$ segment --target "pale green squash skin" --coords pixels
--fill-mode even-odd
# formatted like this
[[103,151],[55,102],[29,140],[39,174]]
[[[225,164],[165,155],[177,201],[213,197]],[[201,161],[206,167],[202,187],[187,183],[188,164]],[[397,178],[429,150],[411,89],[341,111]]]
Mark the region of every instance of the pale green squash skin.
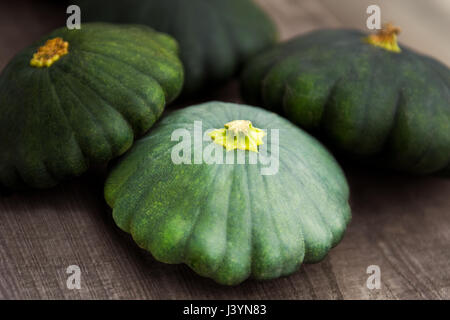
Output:
[[[131,234],[136,244],[150,252],[159,261],[172,264],[185,263],[200,275],[210,278],[221,284],[235,285],[250,277],[257,279],[270,279],[291,274],[297,270],[303,262],[310,263],[320,261],[340,241],[351,218],[348,201],[349,189],[343,173],[331,154],[315,139],[276,114],[254,107],[216,102],[212,102],[173,112],[163,119],[125,155],[114,165],[105,185],[105,199],[113,211],[114,220],[121,229]],[[254,127],[266,130],[279,129],[279,172],[274,175],[261,175],[261,164],[217,164],[174,164],[171,157],[172,147],[180,142],[170,140],[174,129],[185,128],[193,134],[194,120],[203,122],[203,130],[223,127],[226,122],[234,120],[251,120]],[[272,147],[270,139],[266,136],[264,140],[270,153]],[[203,141],[203,149],[210,145],[212,141]],[[243,151],[248,160],[249,151]],[[226,152],[222,146],[218,146],[220,151]]]
[[[177,43],[170,37],[143,26],[116,26],[108,24],[90,24],[84,23],[81,30],[59,29],[24,50],[14,57],[0,75],[0,177],[0,188],[19,189],[26,187],[45,188],[53,186],[64,179],[85,172],[92,163],[103,163],[124,153],[132,144],[135,137],[144,134],[161,115],[166,104],[176,98],[183,86],[183,69],[177,54],[178,50]],[[60,37],[69,42],[69,53],[61,58],[48,68],[36,68],[29,65],[32,56],[47,40]]]

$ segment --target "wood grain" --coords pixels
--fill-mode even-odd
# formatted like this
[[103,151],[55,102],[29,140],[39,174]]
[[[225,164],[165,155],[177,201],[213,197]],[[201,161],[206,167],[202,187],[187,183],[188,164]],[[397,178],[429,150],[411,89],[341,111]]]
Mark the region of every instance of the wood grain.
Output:
[[333,28],[340,27],[366,30],[366,21],[368,16],[365,11],[369,5],[378,5],[381,10],[381,22],[392,22],[403,29],[398,40],[403,44],[415,49],[424,54],[431,55],[450,66],[450,43],[448,33],[450,29],[450,1],[445,0],[341,0],[256,0],[273,18],[278,24],[282,40],[320,28]]
[[[151,255],[138,248],[129,237],[115,226],[109,210],[103,200],[104,168],[96,168],[79,178],[53,189],[0,196],[0,299],[450,299],[450,179],[408,177],[396,174],[357,168],[350,164],[343,164],[352,190],[351,204],[353,212],[353,220],[343,241],[319,264],[303,266],[300,271],[290,277],[264,282],[248,281],[237,287],[224,287],[196,275],[184,265],[165,265],[154,260]],[[61,9],[40,8],[30,1],[16,1],[12,4],[0,3],[0,69],[20,49],[56,25],[60,19]],[[338,27],[349,22],[349,17],[342,17],[330,1],[258,0],[265,9],[269,10],[279,25],[283,38],[321,27]],[[70,265],[79,265],[82,271],[81,290],[68,290],[66,286],[66,268]],[[380,290],[369,290],[366,286],[368,265],[377,265],[381,267],[382,286]],[[240,102],[236,82],[211,94],[211,98]],[[360,14],[355,14],[354,19],[361,19]]]

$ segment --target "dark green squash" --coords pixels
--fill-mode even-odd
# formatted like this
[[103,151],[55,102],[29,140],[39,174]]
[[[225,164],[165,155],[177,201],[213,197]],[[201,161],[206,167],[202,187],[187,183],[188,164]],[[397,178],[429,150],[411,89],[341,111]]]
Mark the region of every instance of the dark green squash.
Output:
[[28,186],[41,188],[53,186],[66,177],[79,175],[88,169],[90,163],[102,163],[122,154],[132,145],[134,137],[144,134],[160,116],[166,103],[172,101],[180,93],[183,82],[183,69],[177,54],[177,44],[172,38],[144,26],[117,26],[106,24],[83,24],[82,29],[70,31],[65,28],[59,29],[17,54],[0,74],[0,187],[16,189]]
[[180,43],[180,55],[184,65],[186,77],[184,92],[188,95],[193,95],[200,92],[206,92],[211,86],[222,83],[232,77],[249,57],[274,44],[277,38],[275,26],[261,9],[250,0],[113,0],[79,0],[77,3],[81,8],[84,21],[98,21],[145,24],[157,30],[171,35]]
[[[157,260],[167,263],[185,263],[199,274],[223,284],[235,285],[250,277],[257,279],[270,279],[294,273],[303,262],[310,263],[320,261],[341,239],[351,216],[348,203],[349,191],[344,175],[332,156],[318,141],[276,114],[254,107],[217,102],[212,102],[175,111],[158,122],[146,136],[136,142],[133,147],[112,169],[105,186],[105,199],[113,211],[113,217],[118,226],[130,234],[139,246],[151,252]],[[229,131],[236,130],[238,139],[232,136],[228,152],[220,143]],[[234,161],[226,161],[226,156],[234,156]],[[208,155],[220,157],[211,162]],[[177,148],[187,142],[187,148]],[[251,163],[251,156],[259,157]],[[207,129],[218,129],[209,133]],[[274,165],[278,162],[278,171]]]
[[396,45],[397,30],[391,26],[377,34],[369,37],[359,31],[347,30],[321,30],[291,40],[258,56],[249,63],[242,76],[242,91],[246,101],[279,112],[300,126],[320,136],[333,148],[358,161],[368,162],[415,174],[450,174],[450,71],[446,66],[431,58],[420,55],[405,47]]

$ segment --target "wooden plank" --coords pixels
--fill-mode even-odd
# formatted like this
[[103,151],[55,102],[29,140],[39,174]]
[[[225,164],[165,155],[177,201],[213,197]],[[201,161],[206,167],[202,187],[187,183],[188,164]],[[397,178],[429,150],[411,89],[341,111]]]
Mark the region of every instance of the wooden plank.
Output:
[[[413,178],[381,173],[373,173],[347,168],[352,191],[353,220],[344,239],[322,263],[304,266],[298,273],[286,278],[264,282],[249,281],[238,287],[226,288],[195,275],[186,266],[169,266],[159,263],[133,243],[129,236],[116,228],[102,197],[103,174],[92,172],[84,177],[54,190],[31,192],[0,198],[0,298],[85,298],[178,299],[183,298],[206,299],[212,298],[221,299],[233,298],[266,299],[274,298],[291,299],[361,299],[384,298],[407,299],[425,298],[430,299],[450,297],[449,263],[450,259],[450,214],[450,181],[436,178]],[[82,268],[82,289],[71,291],[66,288],[66,268],[74,263]],[[367,266],[380,265],[382,277],[382,289],[371,291],[366,288]]]
[[256,0],[273,19],[277,24],[282,41],[310,31],[321,28],[330,28],[339,27],[341,24],[337,16],[336,16],[326,7],[319,1],[315,0],[304,0],[300,1],[294,0],[279,0],[275,1],[271,0]]
[[65,18],[65,8],[61,6],[52,6],[48,3],[44,1],[36,1],[17,0],[10,2],[4,1],[0,2],[0,71],[16,53],[38,39],[46,33],[55,28],[63,25]]
[[400,42],[418,51],[433,56],[450,66],[450,43],[448,33],[450,29],[450,0],[431,0],[426,1],[416,0],[301,0],[255,0],[268,11],[279,26],[282,40],[316,29],[340,27],[355,28],[368,31],[366,25],[367,15],[366,10],[369,5],[379,5],[381,9],[381,18],[383,22],[392,22],[401,27],[402,31],[399,37]]
[[[137,247],[129,237],[115,226],[110,211],[104,202],[102,190],[105,172],[102,168],[94,169],[82,177],[51,190],[26,192],[21,194],[0,195],[0,299],[203,299],[450,299],[450,181],[436,178],[416,178],[356,168],[346,164],[345,168],[352,191],[353,220],[343,241],[319,264],[303,266],[300,271],[290,277],[264,282],[248,281],[237,287],[224,287],[196,275],[183,265],[167,265],[157,262],[147,253]],[[60,18],[60,11],[48,8],[44,11],[30,1],[0,2],[0,68],[21,48],[55,26]],[[336,2],[324,0],[258,0],[270,13],[279,24],[283,39],[321,27],[353,26],[351,20],[355,15],[344,15]],[[79,265],[82,271],[81,290],[68,290],[66,286],[66,268],[70,265]],[[377,265],[381,267],[382,286],[380,290],[369,290],[366,286],[368,265]],[[238,87],[235,82],[225,88],[211,93],[208,98],[239,102]],[[439,40],[428,46],[438,55]],[[361,6],[352,1],[346,8]],[[442,26],[446,21],[432,23]],[[403,13],[405,22],[409,14]],[[419,11],[426,11],[418,4]]]
[[342,0],[338,1],[330,0],[320,0],[318,1],[330,11],[334,16],[338,17],[340,23],[343,27],[354,28],[365,30],[367,17],[366,10],[369,5],[375,4],[380,6],[381,10],[381,19],[385,22],[392,22],[403,29],[398,39],[401,43],[410,47],[424,54],[430,55],[440,60],[449,66],[450,64],[450,42],[448,33],[450,29],[450,1],[446,0],[429,0],[425,1],[419,0]]

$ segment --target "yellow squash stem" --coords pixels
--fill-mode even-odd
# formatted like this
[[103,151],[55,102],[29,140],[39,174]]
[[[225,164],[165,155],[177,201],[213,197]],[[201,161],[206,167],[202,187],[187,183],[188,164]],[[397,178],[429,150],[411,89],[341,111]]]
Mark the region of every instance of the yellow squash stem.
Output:
[[57,38],[51,39],[46,41],[45,45],[41,46],[36,53],[33,54],[33,57],[30,62],[30,65],[38,68],[49,67],[55,62],[68,53],[69,43],[58,36]]
[[223,146],[228,151],[236,149],[253,151],[254,152],[258,152],[258,146],[263,144],[262,138],[265,136],[265,132],[263,130],[253,127],[251,121],[245,120],[234,120],[224,125],[224,128],[212,131],[209,135],[215,143]]
[[402,51],[401,50],[397,42],[397,35],[401,32],[400,28],[394,26],[390,23],[386,23],[383,27],[378,33],[370,35],[365,39],[367,42],[375,46],[377,46],[389,51],[398,53]]

